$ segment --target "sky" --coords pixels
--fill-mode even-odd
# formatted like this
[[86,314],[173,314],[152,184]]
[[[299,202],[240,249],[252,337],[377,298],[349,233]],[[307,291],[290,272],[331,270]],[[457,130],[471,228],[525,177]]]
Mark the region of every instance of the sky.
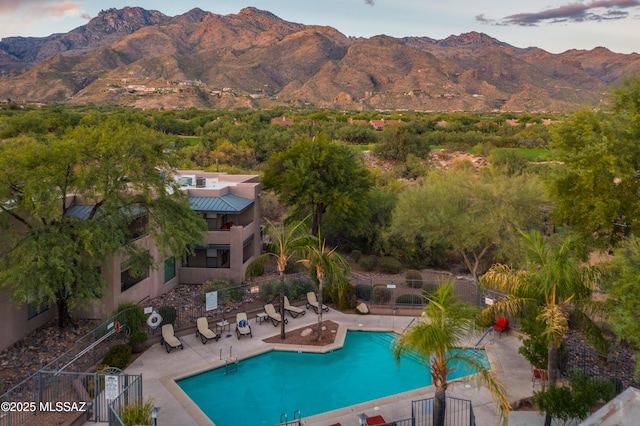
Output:
[[67,32],[86,23],[104,9],[137,6],[175,16],[196,8],[222,15],[238,13],[242,8],[250,6],[271,12],[284,20],[310,25],[324,25],[333,27],[347,36],[369,37],[382,34],[394,37],[423,36],[438,39],[473,31],[481,32],[513,46],[523,48],[535,46],[552,53],[560,53],[570,49],[591,49],[602,46],[618,53],[640,53],[640,0],[532,0],[524,1],[502,0],[453,0],[436,2],[427,0],[325,0],[318,2],[310,0],[200,0],[61,0],[0,0],[0,38],[12,36],[27,36],[38,37]]

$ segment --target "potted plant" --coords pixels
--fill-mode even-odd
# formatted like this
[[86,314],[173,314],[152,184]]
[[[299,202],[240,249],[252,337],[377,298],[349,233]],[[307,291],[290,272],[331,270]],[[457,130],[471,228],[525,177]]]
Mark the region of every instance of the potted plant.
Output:
[[142,331],[133,332],[129,338],[129,341],[132,346],[132,353],[140,353],[144,351],[148,337],[147,333]]

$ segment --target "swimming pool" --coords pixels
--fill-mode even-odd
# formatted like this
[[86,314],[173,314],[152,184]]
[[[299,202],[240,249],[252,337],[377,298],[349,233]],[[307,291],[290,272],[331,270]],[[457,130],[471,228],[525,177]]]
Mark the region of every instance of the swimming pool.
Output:
[[[237,371],[226,374],[224,367],[211,370],[177,381],[178,385],[217,426],[254,425],[272,425],[278,423],[284,412],[291,420],[298,409],[302,418],[431,385],[429,369],[412,356],[404,357],[398,367],[389,347],[396,334],[379,332],[348,331],[343,349],[324,354],[273,351],[241,361]],[[464,368],[448,379],[462,377]],[[485,360],[484,351],[480,351]]]

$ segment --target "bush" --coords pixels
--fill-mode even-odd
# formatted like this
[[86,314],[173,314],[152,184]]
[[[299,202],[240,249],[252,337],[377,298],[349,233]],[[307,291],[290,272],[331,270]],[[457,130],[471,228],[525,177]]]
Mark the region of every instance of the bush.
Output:
[[421,296],[413,294],[406,294],[402,295],[397,298],[395,303],[399,305],[420,305],[423,303],[423,299]]
[[218,293],[218,303],[221,305],[226,305],[232,303],[238,303],[243,301],[245,293],[244,288],[236,284],[232,281],[221,279],[212,279],[205,282],[203,290],[205,294],[210,292],[217,291]]
[[417,270],[409,270],[405,273],[405,277],[406,283],[409,287],[414,288],[421,288],[423,283],[422,276],[422,274]]
[[269,303],[279,298],[280,280],[271,280],[261,284],[259,288],[259,292],[258,296],[260,300],[265,303]]
[[138,331],[133,333],[132,333],[129,338],[130,343],[140,343],[144,342],[149,339],[148,338],[148,334],[142,331]]
[[377,258],[373,255],[372,255],[361,258],[358,263],[362,267],[367,271],[372,271],[375,267],[377,263]]
[[372,302],[375,304],[387,304],[391,301],[392,291],[386,287],[386,285],[382,284],[373,286],[373,298]]
[[144,310],[142,306],[136,303],[130,302],[124,302],[118,306],[114,315],[121,314],[120,319],[126,323],[132,333],[141,330],[146,323],[146,315],[144,314]]
[[421,288],[423,296],[430,295],[435,292],[437,288],[437,284],[433,282],[424,282]]
[[384,256],[380,261],[380,266],[383,272],[392,274],[396,274],[400,272],[402,268],[402,265],[399,260],[394,257],[390,256]]
[[372,289],[370,285],[366,284],[358,284],[355,286],[355,290],[357,299],[360,299],[366,301],[370,301],[371,299]]
[[118,414],[125,426],[144,425],[152,425],[153,421],[151,416],[151,412],[154,406],[153,400],[149,400],[146,402],[139,402],[135,404],[125,406],[121,408]]
[[162,321],[159,326],[166,325],[164,324],[169,324],[173,325],[175,323],[177,316],[176,308],[172,306],[163,306],[158,309],[158,314],[162,317]]
[[359,262],[362,257],[362,252],[359,250],[353,250],[351,251],[351,255],[352,259],[356,262]]
[[116,367],[120,369],[125,369],[129,363],[132,351],[131,345],[123,344],[119,344],[113,346],[107,353],[103,359],[102,363],[107,365],[111,367]]

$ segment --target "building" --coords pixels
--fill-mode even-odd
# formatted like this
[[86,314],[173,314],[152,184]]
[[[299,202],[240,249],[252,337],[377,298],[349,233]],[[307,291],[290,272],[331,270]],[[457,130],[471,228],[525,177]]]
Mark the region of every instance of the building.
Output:
[[[138,231],[145,224],[143,216],[131,224],[128,244],[138,244],[144,247],[154,259],[156,266],[141,276],[130,275],[127,260],[120,255],[114,255],[100,271],[108,284],[105,296],[90,307],[76,312],[76,317],[95,318],[105,318],[121,303],[126,301],[141,302],[158,296],[172,289],[180,283],[200,284],[211,278],[219,278],[242,282],[248,264],[259,255],[261,250],[259,193],[260,189],[259,175],[240,175],[195,171],[177,171],[175,178],[186,193],[193,209],[202,214],[208,225],[203,246],[194,247],[195,254],[182,259],[172,257],[162,258],[153,241]],[[6,296],[0,298],[0,306],[5,314],[0,327],[0,350],[7,347],[57,316],[55,305],[45,310],[29,304],[19,308]],[[77,202],[68,209],[68,213],[81,217],[92,207]]]

